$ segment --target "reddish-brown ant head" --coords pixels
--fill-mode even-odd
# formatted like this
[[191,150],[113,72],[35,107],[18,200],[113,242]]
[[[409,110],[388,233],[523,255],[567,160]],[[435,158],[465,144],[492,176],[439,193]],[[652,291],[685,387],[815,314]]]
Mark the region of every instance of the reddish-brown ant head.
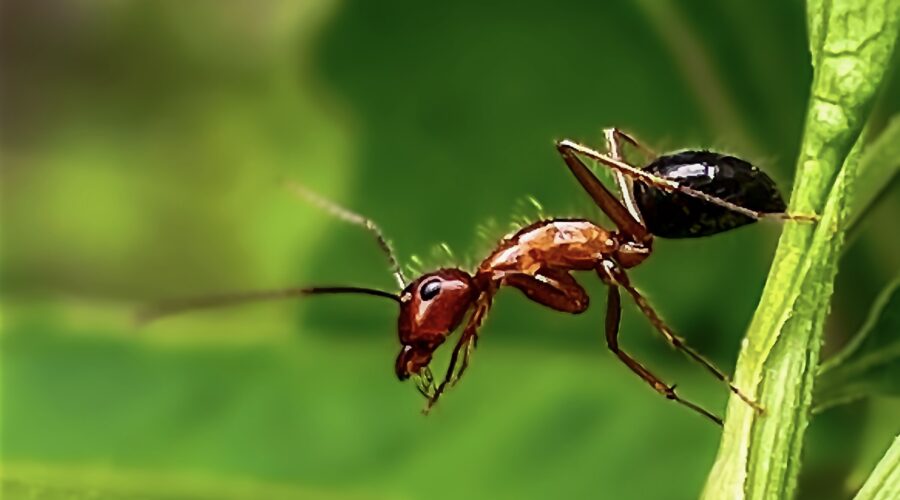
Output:
[[467,273],[458,269],[442,269],[421,276],[406,287],[400,295],[401,308],[398,323],[398,332],[402,347],[395,366],[397,376],[401,380],[406,380],[412,374],[418,373],[429,364],[433,353],[459,325],[473,302],[476,295],[472,277]]

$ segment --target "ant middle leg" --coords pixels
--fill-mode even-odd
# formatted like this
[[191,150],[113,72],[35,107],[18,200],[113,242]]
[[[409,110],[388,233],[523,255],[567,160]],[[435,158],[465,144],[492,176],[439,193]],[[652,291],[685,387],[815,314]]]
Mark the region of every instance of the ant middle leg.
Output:
[[520,290],[530,299],[542,305],[558,311],[578,314],[585,311],[589,305],[589,296],[582,286],[576,281],[569,272],[550,268],[541,268],[534,275],[522,273],[512,273],[505,276],[503,282]]
[[626,142],[640,151],[650,158],[654,158],[658,156],[656,152],[646,146],[631,135],[615,127],[603,129],[604,135],[607,143],[607,147],[610,155],[621,160],[621,143]]
[[676,393],[674,384],[670,386],[665,383],[640,363],[620,348],[618,344],[618,337],[621,312],[620,295],[616,284],[609,284],[609,288],[605,324],[606,338],[608,347],[625,365],[646,382],[661,395],[682,405],[722,426],[722,419],[711,412],[692,402],[682,398]]
[[[622,162],[626,161],[622,152],[622,141],[626,142],[642,152],[650,158],[654,158],[658,155],[651,150],[644,146],[631,136],[617,128],[605,128],[604,134],[608,154],[614,159]],[[644,225],[644,222],[633,193],[631,183],[631,179],[618,170],[613,170],[616,183],[618,187],[622,201],[634,219]]]
[[650,305],[646,298],[632,286],[628,277],[615,262],[606,259],[598,270],[603,281],[611,286],[619,285],[629,293],[642,312],[646,316],[657,331],[676,349],[708,370],[716,378],[727,385],[730,391],[735,394],[758,413],[763,414],[764,410],[759,404],[745,394],[732,383],[728,375],[694,349],[687,345],[683,339],[674,333]]

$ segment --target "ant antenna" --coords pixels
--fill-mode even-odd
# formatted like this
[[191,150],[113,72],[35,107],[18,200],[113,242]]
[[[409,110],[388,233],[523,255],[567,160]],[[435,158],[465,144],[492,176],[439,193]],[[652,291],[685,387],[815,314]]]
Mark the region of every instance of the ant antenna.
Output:
[[375,289],[360,287],[323,287],[289,288],[274,290],[253,291],[214,295],[160,302],[139,311],[136,316],[136,320],[140,325],[164,317],[190,311],[232,306],[250,303],[320,294],[362,294],[388,298],[400,303],[400,298],[398,294]]
[[389,261],[392,272],[401,290],[406,287],[406,281],[393,248],[384,236],[380,228],[370,219],[349,210],[311,191],[305,187],[295,182],[287,181],[286,186],[305,201],[325,211],[339,219],[366,229],[375,237],[380,248],[386,255]]

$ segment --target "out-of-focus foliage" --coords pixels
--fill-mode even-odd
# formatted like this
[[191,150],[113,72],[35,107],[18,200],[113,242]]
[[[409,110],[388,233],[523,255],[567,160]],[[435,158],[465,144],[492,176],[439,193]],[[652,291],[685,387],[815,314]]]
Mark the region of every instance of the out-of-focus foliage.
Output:
[[[788,192],[810,78],[802,4],[791,2],[564,2],[551,5],[337,1],[302,2],[3,2],[0,18],[2,103],[0,155],[0,277],[3,306],[0,466],[5,491],[55,498],[73,491],[108,499],[138,492],[148,498],[356,497],[367,498],[536,497],[683,498],[697,495],[714,458],[718,430],[653,393],[605,350],[602,335],[603,288],[591,274],[582,275],[595,305],[580,317],[540,309],[512,291],[500,294],[465,380],[425,419],[415,388],[395,381],[391,368],[397,350],[393,307],[366,297],[334,297],[172,318],[138,329],[130,321],[135,306],[155,298],[305,283],[392,286],[381,255],[366,235],[298,202],[280,186],[290,178],[377,220],[406,261],[416,252],[426,260],[432,246],[447,241],[458,261],[471,266],[489,249],[476,228],[500,237],[515,217],[534,215],[521,201],[534,195],[551,215],[598,216],[554,152],[552,139],[568,137],[599,146],[603,126],[624,127],[659,150],[701,146],[736,152],[762,165]],[[633,279],[679,332],[721,365],[732,366],[771,258],[779,224],[760,224],[717,237],[694,241],[657,241],[653,258],[633,272]],[[900,207],[895,187],[868,215],[839,275],[829,345],[840,345],[861,324],[874,297],[900,263],[900,239],[888,230]],[[844,483],[864,436],[895,434],[895,423],[868,417],[865,403],[823,414],[813,422],[801,493],[812,499],[853,488]],[[722,410],[726,395],[718,383],[666,347],[634,311],[623,320],[623,343],[692,398]],[[900,85],[888,88],[875,111],[886,119],[900,109]]]
[[847,347],[828,364],[822,366],[820,386],[817,390],[817,406],[825,407],[848,402],[875,394],[900,395],[900,339],[897,334],[900,330],[900,278],[888,285],[879,297],[862,329]]
[[892,181],[900,171],[900,115],[894,115],[884,129],[866,148],[860,160],[860,174],[855,185],[854,205],[852,213],[851,230],[856,223],[868,214],[868,209],[879,200],[880,196],[889,191]]

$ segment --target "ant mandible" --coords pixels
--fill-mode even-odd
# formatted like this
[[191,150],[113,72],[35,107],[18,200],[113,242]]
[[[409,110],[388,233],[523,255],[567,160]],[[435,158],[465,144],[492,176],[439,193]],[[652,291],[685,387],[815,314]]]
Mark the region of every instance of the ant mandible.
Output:
[[[499,289],[507,285],[518,289],[534,302],[558,311],[576,314],[586,311],[590,297],[572,275],[572,271],[595,271],[608,290],[605,332],[608,347],[625,365],[659,393],[720,425],[723,421],[711,412],[679,396],[676,391],[618,346],[622,288],[656,329],[672,346],[703,366],[757,412],[763,409],[731,383],[728,376],[675,335],[631,282],[625,271],[643,262],[651,254],[653,237],[684,238],[714,235],[764,218],[815,220],[810,216],[786,215],[785,204],[774,182],[763,172],[742,159],[709,151],[690,150],[659,156],[619,129],[604,130],[608,154],[603,154],[566,139],[555,145],[574,177],[617,228],[610,231],[586,219],[560,218],[537,221],[502,239],[496,249],[471,273],[459,268],[441,268],[408,282],[389,243],[374,222],[320,197],[298,185],[290,185],[297,194],[346,221],[364,227],[372,233],[389,260],[394,275],[402,291],[398,294],[364,287],[314,287],[239,293],[160,303],[142,313],[143,320],[188,310],[307,295],[347,293],[384,297],[398,302],[400,309],[397,327],[401,346],[394,370],[400,381],[411,377],[428,401],[424,411],[428,412],[448,387],[457,383],[465,372],[481,326]],[[469,312],[468,319],[453,350],[445,377],[437,386],[429,366],[433,354],[462,323]],[[623,200],[616,198],[579,157],[585,156],[613,170]],[[655,159],[640,169],[626,162],[620,151],[624,141]]]

